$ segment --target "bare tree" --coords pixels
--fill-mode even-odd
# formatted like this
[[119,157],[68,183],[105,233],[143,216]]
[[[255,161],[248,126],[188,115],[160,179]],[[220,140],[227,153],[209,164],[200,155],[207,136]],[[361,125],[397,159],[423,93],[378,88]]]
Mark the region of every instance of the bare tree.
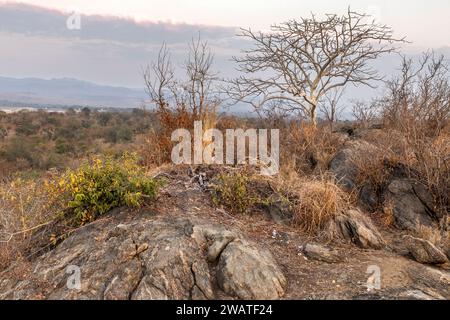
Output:
[[183,67],[186,74],[186,79],[182,80],[175,79],[175,69],[172,62],[170,52],[164,43],[160,50],[156,61],[147,66],[144,70],[143,75],[146,87],[146,91],[152,103],[156,105],[159,111],[169,112],[176,110],[185,110],[191,113],[195,119],[199,119],[209,112],[214,112],[220,101],[217,94],[215,92],[214,83],[217,79],[217,74],[212,71],[212,67],[214,58],[208,46],[207,42],[202,41],[199,35],[199,39],[193,39],[189,46],[189,51],[188,58]]
[[375,120],[376,120],[379,115],[379,105],[378,101],[373,101],[369,103],[364,101],[358,100],[353,102],[352,109],[352,115],[359,125],[363,127],[368,127],[369,124]]
[[156,62],[153,62],[143,70],[143,75],[146,87],[146,91],[150,99],[150,102],[155,104],[159,110],[166,110],[169,106],[169,100],[168,95],[174,91],[175,83],[174,69],[171,60],[170,53],[165,43],[164,43],[159,51]]
[[411,58],[402,57],[401,72],[399,76],[387,81],[386,94],[379,102],[382,108],[384,119],[397,126],[412,126],[416,127],[418,123],[427,124],[430,135],[438,136],[443,127],[450,118],[450,80],[449,66],[443,55],[438,56],[432,52],[425,52],[416,65]]
[[196,40],[193,39],[189,46],[189,57],[186,63],[185,67],[188,80],[186,83],[185,90],[189,98],[189,105],[194,115],[202,115],[216,108],[219,103],[218,97],[214,92],[213,84],[217,78],[217,74],[212,71],[212,66],[214,58],[208,46],[207,42],[202,42],[200,37]]
[[330,126],[330,130],[333,131],[333,125],[339,118],[343,110],[343,106],[340,103],[342,97],[344,92],[343,88],[337,88],[334,90],[332,90],[325,95],[323,101],[319,105],[319,110],[323,115]]
[[333,14],[326,15],[322,21],[313,15],[309,18],[289,21],[272,27],[271,32],[266,33],[243,29],[241,36],[254,42],[254,47],[243,52],[243,56],[234,58],[238,65],[238,70],[245,74],[233,81],[229,92],[233,100],[249,103],[258,109],[264,107],[269,101],[278,100],[284,102],[282,106],[288,110],[301,110],[316,125],[317,106],[320,100],[330,91],[348,84],[374,86],[373,82],[381,79],[375,70],[368,63],[381,55],[395,51],[393,43],[404,39],[395,39],[391,28],[369,20],[367,15],[354,12],[349,9],[346,15],[340,16]]

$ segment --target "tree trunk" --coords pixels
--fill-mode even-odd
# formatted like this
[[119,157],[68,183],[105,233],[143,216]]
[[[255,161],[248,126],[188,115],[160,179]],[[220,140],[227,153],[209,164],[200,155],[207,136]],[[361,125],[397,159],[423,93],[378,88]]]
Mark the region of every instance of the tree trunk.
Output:
[[310,110],[310,119],[313,126],[315,129],[317,126],[316,109],[316,105],[313,105]]

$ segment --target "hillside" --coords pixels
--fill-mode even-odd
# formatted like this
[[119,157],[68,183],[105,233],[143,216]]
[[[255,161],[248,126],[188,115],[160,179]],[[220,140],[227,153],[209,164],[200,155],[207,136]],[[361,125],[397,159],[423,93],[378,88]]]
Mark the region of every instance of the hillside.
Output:
[[[362,190],[354,204],[346,204],[337,188],[331,195],[326,181],[304,180],[294,188],[292,180],[283,189],[284,179],[261,177],[251,169],[213,166],[175,166],[167,165],[149,171],[147,176],[164,181],[156,199],[146,203],[142,209],[119,207],[108,212],[91,223],[61,233],[67,226],[59,220],[33,230],[28,260],[16,262],[0,273],[0,298],[5,299],[284,299],[449,299],[450,267],[448,242],[440,242],[438,224],[442,226],[445,235],[447,217],[431,209],[429,194],[405,175],[400,169],[392,170],[380,195],[393,206],[389,214],[370,214],[368,209],[374,199],[368,188]],[[355,183],[357,168],[352,160],[377,149],[365,139],[369,136],[378,133],[376,128],[350,135],[339,133],[341,144],[330,163],[330,170],[338,177],[339,185],[344,189]],[[328,201],[333,201],[330,208],[342,208],[325,218],[323,227],[313,224],[315,234],[308,233],[295,221],[304,211],[316,216],[320,210],[328,210]],[[67,284],[72,266],[80,268],[82,277],[81,287],[72,290]],[[300,213],[280,201],[285,197],[293,205],[300,199]],[[246,203],[245,214],[236,212],[236,203]],[[48,237],[56,232],[63,234],[49,246]],[[245,180],[245,193],[234,189]],[[314,197],[320,200],[321,209],[315,209]],[[381,276],[378,283],[373,281],[377,269]],[[234,194],[232,203],[228,195]]]
[[89,82],[69,78],[53,79],[48,80],[36,78],[28,78],[18,79],[14,78],[0,77],[0,100],[4,100],[14,102],[45,105],[45,104],[56,105],[74,105],[100,107],[135,108],[141,107],[145,98],[145,93],[143,89],[134,89],[123,87],[117,87],[100,85]]

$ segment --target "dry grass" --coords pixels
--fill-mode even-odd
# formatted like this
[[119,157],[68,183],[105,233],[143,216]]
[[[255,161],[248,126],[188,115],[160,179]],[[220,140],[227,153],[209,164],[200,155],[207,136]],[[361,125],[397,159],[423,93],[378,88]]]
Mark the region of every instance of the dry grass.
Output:
[[283,129],[281,133],[281,157],[280,161],[284,166],[293,167],[296,172],[303,174],[320,174],[326,171],[331,161],[339,148],[343,145],[344,141],[341,135],[337,134],[331,132],[328,127],[322,127],[314,128],[313,126],[306,124],[291,123],[287,129]]
[[[301,176],[295,171],[284,170],[282,174],[275,177],[262,177],[248,169],[242,169],[236,171],[220,174],[216,177],[213,198],[216,203],[225,205],[232,213],[244,213],[257,212],[258,208],[274,205],[273,201],[277,202],[277,207],[285,212],[286,216],[292,217],[291,222],[293,226],[297,227],[303,232],[313,237],[318,236],[322,237],[327,227],[338,216],[344,214],[351,208],[352,204],[351,196],[339,188],[330,177],[323,175],[316,178]],[[278,206],[282,201],[282,207]]]
[[428,136],[427,126],[423,123],[417,123],[408,125],[404,123],[398,127],[389,126],[381,130],[371,130],[362,138],[377,148],[369,149],[354,161],[358,172],[358,181],[361,186],[368,182],[378,191],[382,192],[390,178],[393,168],[399,166],[403,167],[406,175],[410,178],[419,182],[426,186],[433,197],[435,205],[434,209],[441,216],[446,215],[450,210],[450,142],[449,125],[440,131],[437,136]]
[[293,202],[293,224],[301,228],[306,233],[312,236],[320,234],[325,229],[329,222],[335,218],[336,216],[345,212],[350,208],[350,200],[349,195],[344,192],[336,185],[332,181],[323,177],[310,180],[300,180],[297,185],[290,187],[291,193],[294,193],[296,198]]
[[443,240],[444,240],[441,234],[441,231],[437,228],[430,227],[423,225],[419,225],[415,233],[417,233],[415,235],[419,238],[426,240],[430,242],[436,246],[439,247],[443,245]]
[[368,183],[375,188],[376,192],[381,192],[384,188],[390,177],[391,173],[391,168],[386,165],[390,160],[389,156],[389,152],[385,149],[368,148],[360,153],[357,158],[351,159],[356,168],[357,176],[356,178],[358,186],[362,186]]
[[388,201],[384,204],[382,211],[381,222],[385,227],[390,227],[394,226],[395,221],[394,210],[394,205],[392,202]]
[[433,196],[436,206],[435,210],[446,216],[450,210],[450,134],[442,133],[438,136],[430,139],[425,139],[414,141],[412,144],[416,157],[416,161],[410,165],[419,173],[419,179],[426,185]]
[[34,244],[31,238],[34,231],[50,222],[54,220],[57,209],[53,207],[52,195],[47,192],[48,191],[44,186],[44,180],[29,180],[15,179],[15,180],[2,183],[0,186],[0,270],[8,266],[10,262],[21,258],[21,256],[25,250]]

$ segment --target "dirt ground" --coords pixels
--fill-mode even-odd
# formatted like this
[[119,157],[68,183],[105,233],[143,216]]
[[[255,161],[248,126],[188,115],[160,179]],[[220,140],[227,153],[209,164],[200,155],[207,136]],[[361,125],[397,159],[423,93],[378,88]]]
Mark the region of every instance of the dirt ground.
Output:
[[[379,250],[365,250],[350,244],[336,243],[329,244],[342,255],[342,262],[328,263],[309,259],[301,253],[299,247],[314,240],[307,237],[293,227],[277,224],[269,217],[261,213],[250,215],[232,215],[213,205],[210,195],[199,184],[196,178],[183,173],[170,171],[163,174],[168,182],[162,191],[158,200],[148,208],[160,215],[171,216],[190,216],[207,218],[214,222],[240,231],[248,238],[266,247],[270,250],[281,267],[287,279],[287,287],[285,299],[450,299],[450,268],[447,264],[438,268],[421,264],[411,259],[405,252],[400,239],[402,233],[397,230],[380,229],[387,244],[386,248]],[[374,270],[379,270],[381,279],[380,288],[369,290],[367,284]]]

